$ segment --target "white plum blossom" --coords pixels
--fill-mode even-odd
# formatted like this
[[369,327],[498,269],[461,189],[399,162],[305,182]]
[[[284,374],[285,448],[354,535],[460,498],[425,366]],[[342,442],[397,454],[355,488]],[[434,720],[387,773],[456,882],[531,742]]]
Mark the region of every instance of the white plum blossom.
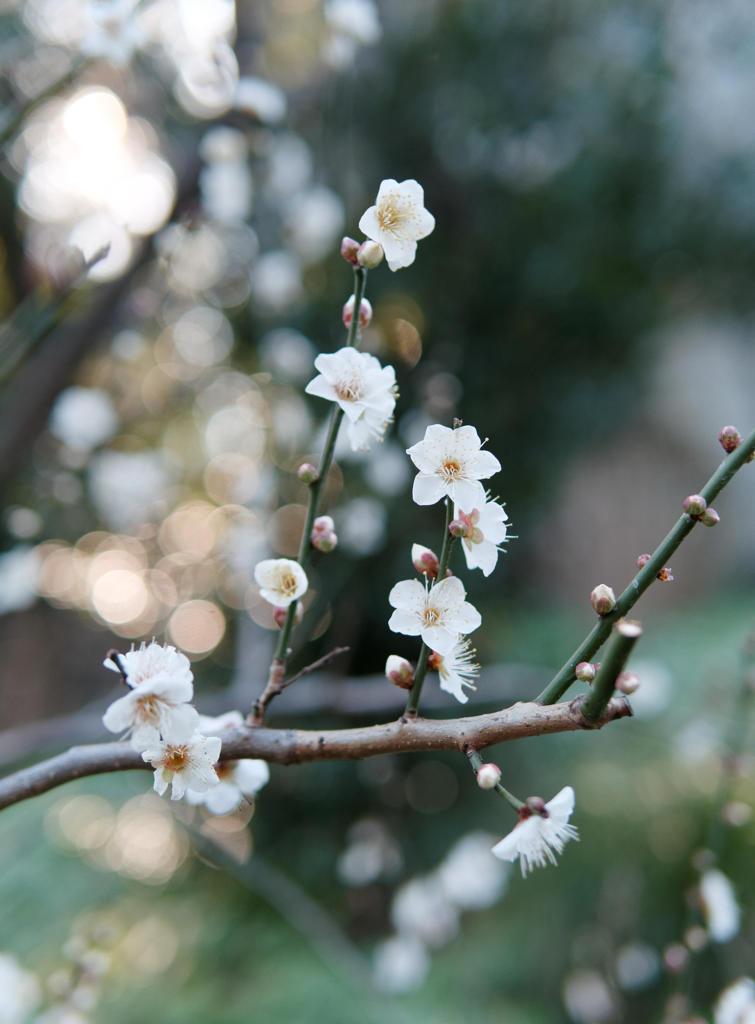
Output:
[[277,607],[286,608],[294,601],[299,599],[308,589],[308,581],[305,571],[298,562],[290,559],[281,558],[279,559],[266,559],[256,564],[254,571],[254,578],[260,588],[260,595],[264,600]]
[[709,934],[713,942],[724,943],[730,941],[739,931],[741,913],[731,883],[724,873],[712,867],[702,875],[700,883],[700,896]]
[[726,988],[719,996],[714,1006],[714,1024],[755,1024],[755,981],[751,978],[743,976]]
[[432,505],[447,495],[462,511],[468,513],[475,508],[480,509],[486,504],[485,490],[480,480],[485,479],[500,471],[501,466],[498,460],[492,453],[482,450],[482,442],[475,428],[467,425],[451,429],[439,424],[427,426],[424,439],[407,449],[407,453],[419,471],[413,483],[413,500],[420,505]]
[[468,696],[464,691],[463,687],[476,688],[472,681],[479,675],[480,667],[475,660],[474,656],[475,652],[469,641],[460,636],[450,651],[445,656],[433,651],[430,662],[430,666],[439,673],[439,684],[441,689],[453,695],[460,702],[465,704],[468,700]]
[[389,268],[393,271],[410,265],[415,259],[417,241],[432,233],[435,225],[434,217],[424,208],[424,193],[422,188],[413,178],[400,183],[392,178],[381,181],[375,204],[364,213],[359,222],[359,229],[370,239],[382,245]]
[[519,857],[523,877],[534,867],[544,867],[547,861],[556,864],[556,853],[560,854],[566,842],[571,839],[578,839],[577,829],[567,823],[574,809],[575,796],[572,787],[566,786],[545,805],[543,814],[532,812],[521,820],[509,834],[493,847],[492,852],[502,860],[513,861]]
[[422,985],[430,968],[430,959],[425,946],[419,939],[412,935],[395,935],[379,943],[375,950],[373,983],[379,991],[401,994],[414,990]]
[[[203,804],[211,814],[222,815],[231,813],[239,808],[248,798],[252,798],[269,780],[270,775],[267,763],[259,759],[242,759],[237,761],[224,761],[217,764],[214,768],[220,782],[205,791],[197,791],[189,787],[185,793],[185,799],[191,804],[196,805]],[[243,725],[243,718],[239,711],[232,711],[218,717],[200,716],[200,730],[203,735],[221,737],[224,729]]]
[[[188,658],[170,645],[163,646],[153,642],[148,645],[142,644],[139,650],[133,649],[119,657],[125,674],[125,681],[130,688],[128,693],[111,704],[103,716],[103,723],[108,730],[115,733],[130,733],[131,743],[139,752],[162,739],[178,743],[186,741],[197,727],[199,718],[197,711],[188,702],[193,698],[193,678]],[[105,667],[118,672],[122,671],[115,661],[108,659],[104,663]]]
[[436,871],[435,876],[447,898],[459,908],[466,910],[487,908],[497,902],[505,888],[511,868],[490,857],[490,843],[492,838],[488,833],[474,831],[462,836],[450,850]]
[[475,507],[467,514],[455,505],[454,518],[465,523],[468,528],[468,534],[462,538],[462,549],[469,569],[480,568],[485,578],[491,574],[497,563],[499,547],[507,538],[507,513],[501,505],[494,501],[487,501],[480,507]]
[[221,740],[217,737],[207,737],[196,731],[184,743],[170,743],[163,740],[150,749],[143,751],[142,758],[154,766],[154,790],[162,796],[171,784],[171,799],[177,800],[184,796],[188,788],[197,793],[206,792],[210,787],[218,785],[219,780],[214,767],[218,759],[221,748]]
[[332,354],[320,354],[315,360],[315,368],[320,372],[305,388],[306,393],[318,396],[337,403],[346,416],[351,447],[353,451],[368,448],[371,437],[382,437],[394,411],[396,399],[396,381],[394,368],[390,365],[383,367],[375,357],[367,353],[360,352],[349,345]]
[[481,623],[481,616],[474,606],[465,601],[466,593],[462,583],[457,577],[449,577],[436,583],[429,589],[417,580],[401,581],[394,586],[389,595],[389,602],[394,609],[388,624],[391,631],[411,636],[421,636],[424,643],[441,656],[450,655],[457,643],[460,634],[468,634],[478,628]]

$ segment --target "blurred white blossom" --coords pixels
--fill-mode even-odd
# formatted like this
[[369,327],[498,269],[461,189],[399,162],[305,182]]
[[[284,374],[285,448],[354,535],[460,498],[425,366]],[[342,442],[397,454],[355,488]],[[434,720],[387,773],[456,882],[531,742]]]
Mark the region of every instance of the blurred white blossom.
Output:
[[[189,787],[185,793],[185,799],[191,804],[204,805],[211,814],[224,815],[235,811],[245,802],[254,797],[268,782],[270,775],[267,763],[259,759],[241,759],[220,762],[214,768],[220,782],[204,791],[198,792]],[[240,712],[232,711],[217,717],[199,716],[199,729],[203,735],[221,738],[225,729],[242,726],[243,718]]]
[[30,1013],[37,1007],[41,997],[41,987],[35,975],[24,969],[12,955],[0,952],[0,1024],[25,1024]]
[[472,832],[463,836],[454,844],[437,870],[435,876],[448,899],[463,910],[483,909],[495,904],[504,892],[510,869],[499,860],[490,856],[492,836],[483,832]]
[[105,451],[94,457],[89,464],[88,483],[91,497],[101,516],[115,529],[133,527],[147,521],[165,507],[171,496],[173,478],[164,459],[159,453],[147,451],[137,452]]
[[700,882],[700,894],[703,912],[711,939],[715,942],[722,943],[730,941],[739,931],[741,913],[731,883],[724,873],[712,867],[702,875]]
[[70,448],[82,451],[87,451],[111,439],[118,428],[118,419],[110,395],[104,389],[73,386],[61,392],[54,403],[50,416],[49,426],[52,433]]
[[399,934],[383,941],[376,946],[374,956],[373,983],[379,991],[401,994],[420,988],[425,979],[430,967],[430,959],[423,943],[415,936]]
[[419,939],[426,945],[436,947],[445,944],[457,934],[459,927],[459,914],[458,909],[432,877],[416,877],[400,887],[395,893],[391,908],[391,921],[398,934],[409,935]]
[[714,1024],[755,1024],[755,981],[749,977],[741,977],[725,989],[719,996],[714,1006]]
[[39,556],[34,548],[27,545],[18,545],[0,556],[0,615],[16,611],[21,611],[31,607],[36,599],[41,567]]

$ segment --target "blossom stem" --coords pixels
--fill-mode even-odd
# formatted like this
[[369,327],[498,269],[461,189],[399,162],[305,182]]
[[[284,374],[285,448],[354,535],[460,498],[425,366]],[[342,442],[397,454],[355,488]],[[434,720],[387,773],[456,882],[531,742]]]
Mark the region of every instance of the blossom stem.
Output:
[[[525,803],[517,798],[499,782],[492,788],[518,812],[526,806]],[[484,762],[478,751],[470,747],[466,752],[469,761],[476,775]]]
[[[330,423],[319,466],[317,478],[309,485],[308,505],[297,560],[306,572],[311,552],[311,535],[314,522],[318,512],[321,495],[333,460],[336,442],[344,413],[340,407],[335,406],[332,412]],[[255,702],[252,718],[253,724],[261,724],[267,706],[280,691],[286,664],[290,652],[289,645],[295,622],[298,600],[293,600],[289,606],[271,666],[267,684],[260,698]],[[347,346],[356,348],[359,338],[359,311],[365,290],[367,270],[357,266],[354,271],[355,312],[348,330]]]
[[[658,574],[696,524],[696,518],[684,513],[618,598],[614,610],[601,618],[548,685],[536,699],[545,704],[552,704],[559,700],[575,680],[575,667],[582,661],[592,662],[597,652],[609,637],[613,624],[626,615],[640,597],[656,579]],[[755,451],[755,429],[723,462],[699,492],[709,505]]]
[[581,707],[583,716],[591,722],[600,718],[614,693],[616,680],[628,659],[634,645],[643,632],[639,623],[629,620],[623,620],[615,624],[613,632],[607,644],[605,653],[589,693]]
[[[414,682],[410,691],[403,717],[415,717],[417,713],[419,700],[427,669],[430,649],[423,641],[415,671]],[[452,507],[450,499],[445,497],[445,525],[437,578],[438,581],[445,579],[449,561],[452,544],[454,539],[449,530],[451,519]]]

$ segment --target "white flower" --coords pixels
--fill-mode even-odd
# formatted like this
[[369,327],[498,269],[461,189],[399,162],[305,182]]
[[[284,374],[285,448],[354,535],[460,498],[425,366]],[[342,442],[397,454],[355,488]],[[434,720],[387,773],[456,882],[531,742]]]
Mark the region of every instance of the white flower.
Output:
[[476,688],[472,681],[479,675],[480,667],[474,659],[474,651],[470,642],[459,637],[449,652],[444,656],[434,651],[431,661],[432,668],[439,672],[440,680],[439,684],[441,689],[453,695],[460,702],[465,704],[468,700],[468,695],[464,692],[463,687]]
[[484,487],[479,481],[489,477],[502,469],[498,459],[490,452],[481,450],[482,443],[475,428],[467,425],[453,429],[438,424],[434,424],[427,427],[424,439],[407,449],[407,453],[419,471],[413,483],[413,500],[420,505],[432,505],[447,495],[464,512],[484,506],[486,499]]
[[480,508],[476,507],[466,514],[456,505],[453,518],[465,522],[469,531],[462,539],[462,547],[468,569],[480,568],[486,577],[490,575],[497,563],[499,545],[505,541],[507,534],[506,521],[508,517],[503,507],[495,501],[486,501]]
[[370,239],[382,244],[389,267],[393,271],[409,265],[414,261],[417,241],[427,236],[434,230],[435,219],[424,207],[424,193],[422,187],[413,179],[399,183],[392,178],[381,181],[375,204],[364,213],[359,222],[359,229]]
[[511,869],[490,856],[490,842],[492,837],[482,832],[471,832],[459,839],[450,850],[434,875],[449,900],[462,909],[482,909],[493,905],[502,895]]
[[[265,761],[257,759],[243,759],[236,761],[222,761],[214,767],[219,780],[218,784],[203,792],[188,787],[184,796],[188,802],[195,805],[204,804],[210,813],[220,815],[232,813],[248,798],[253,797],[269,780],[269,768]],[[200,730],[202,735],[220,737],[224,729],[242,725],[243,719],[240,712],[232,711],[216,718],[200,715]]]
[[457,643],[460,634],[467,634],[478,628],[481,623],[481,616],[473,606],[465,601],[466,593],[460,580],[456,577],[451,577],[434,584],[429,590],[416,580],[398,582],[389,593],[389,602],[394,609],[388,624],[392,631],[411,636],[419,635],[427,646],[442,656],[450,655]]
[[567,785],[552,800],[545,804],[545,815],[534,813],[520,821],[511,832],[492,848],[492,853],[501,859],[511,861],[519,857],[523,877],[535,866],[544,867],[548,860],[555,865],[557,860],[554,853],[561,853],[566,842],[571,839],[578,839],[577,829],[567,823],[574,809],[574,790]]
[[400,994],[419,988],[424,981],[430,967],[430,959],[423,943],[412,935],[396,935],[378,944],[375,950],[373,981],[375,988],[381,991]]
[[254,571],[254,579],[260,587],[260,594],[262,598],[277,607],[286,608],[294,601],[301,597],[308,589],[308,581],[305,571],[298,562],[290,559],[281,558],[279,559],[266,559],[256,564]]
[[372,355],[358,351],[349,345],[332,354],[320,354],[315,360],[315,367],[320,373],[305,388],[306,393],[315,395],[337,403],[344,412],[349,424],[349,437],[352,450],[368,447],[371,436],[382,436],[395,408],[396,396],[395,369],[389,365],[383,368],[378,360]]
[[[154,642],[120,656],[130,692],[110,705],[103,717],[103,723],[108,730],[115,733],[130,732],[132,745],[139,751],[162,738],[180,743],[188,739],[198,726],[198,713],[188,702],[193,698],[193,678],[188,658],[170,645],[163,646]],[[118,665],[109,659],[104,662],[105,667],[120,672]]]
[[398,934],[414,936],[430,947],[438,947],[450,941],[457,934],[459,927],[459,910],[448,898],[434,876],[415,877],[398,888],[394,896],[391,908],[391,921]]
[[109,394],[103,389],[74,386],[66,389],[59,394],[52,409],[49,423],[50,431],[70,448],[85,452],[110,439],[117,432],[118,420]]
[[143,34],[139,25],[135,11],[137,0],[90,0],[84,11],[85,33],[80,42],[81,51],[86,56],[101,58],[117,65],[123,65],[129,62],[134,51],[143,41]]
[[710,869],[703,874],[700,883],[700,895],[709,933],[712,940],[721,943],[728,942],[738,933],[740,924],[740,910],[731,883],[724,873],[716,869]]
[[185,743],[170,743],[162,741],[153,748],[142,752],[142,759],[151,763],[155,769],[154,778],[154,789],[160,795],[164,794],[169,785],[172,785],[171,799],[176,800],[181,798],[189,788],[198,793],[203,793],[220,782],[214,766],[218,759],[221,748],[221,740],[217,737],[207,737],[196,731]]
[[753,1024],[755,1020],[755,981],[748,977],[742,977],[725,989],[720,995],[714,1006],[714,1024]]

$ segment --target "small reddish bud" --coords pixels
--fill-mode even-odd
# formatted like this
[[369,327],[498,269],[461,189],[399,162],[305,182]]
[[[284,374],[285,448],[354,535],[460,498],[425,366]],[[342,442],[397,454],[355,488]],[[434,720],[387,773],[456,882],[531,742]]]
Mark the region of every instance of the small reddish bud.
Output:
[[346,235],[341,241],[340,252],[344,260],[353,265],[358,265],[358,254],[360,247],[360,243]]
[[680,973],[686,966],[689,959],[689,953],[685,946],[679,943],[672,943],[663,950],[662,958],[664,966],[669,973]]
[[[273,611],[273,618],[277,626],[282,629],[286,621],[289,610],[289,607],[274,606]],[[303,617],[303,608],[301,602],[297,602],[294,620],[294,624],[298,625],[301,621]]]
[[590,598],[591,604],[596,613],[602,616],[610,613],[616,607],[616,599],[612,587],[602,584],[595,587],[591,593]]
[[337,534],[333,531],[324,531],[316,533],[313,530],[311,541],[313,547],[322,553],[327,553],[331,552],[337,547],[338,541]]
[[501,776],[501,770],[495,763],[487,763],[480,766],[477,772],[476,779],[479,787],[486,790],[493,789],[500,782]]
[[662,582],[672,582],[674,578],[670,567],[665,567],[659,571],[656,578]]
[[300,465],[297,471],[298,478],[304,483],[308,485],[314,483],[319,477],[316,467],[310,463],[305,462]]
[[584,661],[579,663],[578,663],[575,669],[575,675],[578,680],[583,682],[592,683],[596,674],[596,665]]
[[385,667],[385,675],[388,680],[395,685],[403,689],[411,690],[414,680],[414,668],[408,660],[402,657],[395,655],[390,655],[387,659]]
[[334,520],[329,515],[323,515],[315,518],[312,529],[312,534],[333,532],[335,528]]
[[687,497],[683,503],[683,511],[694,518],[703,514],[707,507],[707,503],[704,497],[698,494],[694,494]]
[[[359,324],[359,328],[363,329],[367,327],[371,321],[373,313],[371,305],[367,299],[363,298],[360,305]],[[345,304],[342,311],[342,319],[344,324],[347,328],[351,327],[354,315],[355,305],[356,300],[353,294]]]
[[357,257],[357,261],[360,266],[366,269],[374,269],[381,263],[384,257],[384,251],[381,244],[371,240],[367,240],[359,246]]
[[412,562],[415,569],[420,573],[426,575],[429,579],[434,580],[437,578],[439,570],[439,560],[437,555],[430,549],[418,544],[413,544],[411,551]]
[[742,438],[736,427],[730,425],[725,427],[719,432],[718,439],[725,452],[729,454],[737,448],[742,443]]
[[526,806],[529,810],[532,813],[547,817],[548,813],[546,809],[545,801],[540,796],[533,796],[527,798],[525,802]]
[[616,678],[615,687],[619,692],[630,695],[638,689],[640,685],[640,679],[635,673],[627,671],[622,673]]
[[645,553],[638,556],[636,560],[636,564],[637,568],[641,569],[651,560],[651,554]]
[[721,518],[714,508],[708,507],[700,517],[700,522],[707,527],[712,527],[718,524]]
[[432,671],[440,671],[443,666],[443,656],[432,650],[428,658],[428,668]]
[[453,519],[449,525],[449,533],[455,538],[463,538],[467,536],[470,528],[468,523],[461,519]]

